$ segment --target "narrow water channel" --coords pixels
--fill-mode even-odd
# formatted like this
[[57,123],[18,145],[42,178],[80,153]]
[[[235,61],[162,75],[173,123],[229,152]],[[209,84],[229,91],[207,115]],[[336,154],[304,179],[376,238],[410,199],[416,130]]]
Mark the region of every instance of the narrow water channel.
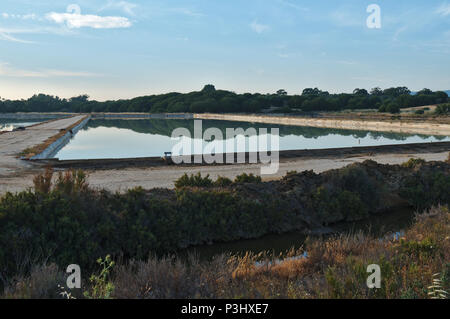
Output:
[[[307,236],[299,232],[292,232],[290,233],[275,235],[269,235],[256,239],[242,240],[226,243],[217,243],[210,245],[191,247],[180,252],[180,256],[186,256],[190,254],[197,255],[200,260],[208,260],[217,255],[224,254],[242,255],[248,252],[258,253],[266,251],[272,252],[276,255],[286,252],[292,248],[296,249],[300,249],[306,240]],[[336,224],[330,227],[337,233],[344,234],[353,234],[361,231],[376,237],[382,237],[390,233],[399,232],[405,230],[411,226],[414,220],[415,209],[406,207],[400,208],[377,215],[373,215],[368,219],[361,221],[350,223],[344,223]]]

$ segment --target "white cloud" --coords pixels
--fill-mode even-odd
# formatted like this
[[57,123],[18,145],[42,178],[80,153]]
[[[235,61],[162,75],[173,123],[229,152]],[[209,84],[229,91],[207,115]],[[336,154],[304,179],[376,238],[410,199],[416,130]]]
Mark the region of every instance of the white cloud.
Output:
[[408,30],[408,28],[407,26],[403,26],[399,28],[398,28],[394,34],[393,39],[393,41],[398,41],[400,34],[406,32],[404,31]]
[[29,44],[35,42],[20,39],[10,34],[12,33],[16,33],[15,30],[11,30],[1,29],[0,27],[0,40],[4,40],[12,42],[23,43]]
[[0,40],[22,43],[36,43],[33,41],[24,40],[16,37],[17,34],[22,35],[22,34],[26,35],[35,34],[55,34],[64,35],[73,33],[74,32],[66,28],[55,27],[35,26],[31,26],[33,27],[21,28],[12,27],[2,28],[0,26]]
[[89,27],[97,29],[123,28],[127,28],[132,25],[128,18],[124,17],[114,16],[102,16],[94,15],[86,14],[88,15],[81,14],[81,8],[77,5],[69,5],[67,9],[68,13],[61,13],[51,12],[46,15],[47,19],[59,24],[66,24],[68,28],[74,28]]
[[0,62],[0,76],[12,77],[29,78],[39,78],[62,77],[98,77],[103,75],[89,72],[83,72],[63,70],[48,69],[32,70],[27,70],[16,68],[5,62]]
[[340,60],[336,62],[339,64],[347,65],[351,66],[349,65],[354,65],[359,64],[355,61],[345,60]]
[[277,2],[285,6],[301,11],[309,11],[309,9],[305,7],[303,7],[291,2],[283,0],[278,0]]
[[21,16],[21,19],[26,20],[33,20],[37,19],[37,18],[36,14],[32,13],[33,14],[26,14]]
[[107,4],[99,10],[102,11],[106,9],[119,9],[123,11],[127,14],[133,16],[135,15],[134,9],[138,6],[137,5],[133,3],[125,1],[117,1],[109,0]]
[[33,14],[35,13],[20,15],[22,14],[11,14],[4,12],[6,13],[2,13],[1,16],[6,19],[10,18],[14,19],[31,20],[35,20],[38,18],[36,14]]
[[442,15],[442,16],[446,16],[450,15],[450,4],[446,3],[443,3],[436,11],[436,13]]
[[261,24],[256,21],[255,21],[251,23],[250,26],[253,31],[259,34],[263,33],[264,32],[269,30],[270,28],[269,26],[262,24]]
[[344,7],[346,8],[339,8],[339,9],[332,12],[330,16],[331,17],[331,21],[336,25],[340,27],[354,27],[363,26],[365,23],[365,19],[360,19],[362,18],[354,13],[358,11],[356,11],[351,8],[350,8]]
[[279,53],[278,56],[279,58],[286,59],[290,57],[290,55],[285,53]]
[[187,8],[179,7],[177,8],[172,8],[168,9],[168,11],[174,13],[183,15],[193,17],[202,17],[203,15],[203,14],[192,10]]

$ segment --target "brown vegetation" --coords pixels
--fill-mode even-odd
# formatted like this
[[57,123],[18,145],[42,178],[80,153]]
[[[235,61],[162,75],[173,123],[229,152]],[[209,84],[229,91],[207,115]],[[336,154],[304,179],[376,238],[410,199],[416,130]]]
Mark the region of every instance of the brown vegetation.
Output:
[[[158,258],[152,257],[145,261],[131,261],[117,265],[111,272],[104,273],[105,265],[100,276],[91,277],[90,281],[83,281],[83,291],[103,291],[106,295],[97,294],[97,298],[277,298],[430,298],[433,294],[432,283],[438,278],[443,290],[448,290],[450,279],[450,213],[448,207],[434,207],[424,214],[417,215],[415,224],[401,236],[386,236],[382,238],[372,238],[361,233],[353,235],[343,235],[329,239],[308,240],[302,250],[288,252],[282,256],[272,256],[268,254],[257,255],[249,253],[242,257],[221,255],[208,262],[200,262],[195,256],[185,260],[173,257]],[[3,298],[48,298],[62,295],[58,293],[63,273],[52,264],[34,268],[29,276],[17,278],[14,284],[6,288],[3,294]],[[382,275],[382,289],[368,289],[366,285],[367,274],[366,269],[369,264],[380,264]],[[300,255],[307,251],[307,258],[291,258]],[[82,298],[81,291],[69,293]],[[113,266],[112,262],[107,267]]]

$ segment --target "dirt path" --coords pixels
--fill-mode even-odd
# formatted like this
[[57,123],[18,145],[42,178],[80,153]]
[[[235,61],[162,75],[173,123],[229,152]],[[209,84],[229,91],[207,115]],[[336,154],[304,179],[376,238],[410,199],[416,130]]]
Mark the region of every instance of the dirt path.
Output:
[[66,128],[81,120],[85,115],[80,115],[69,118],[55,120],[29,127],[22,131],[7,132],[0,135],[0,174],[1,184],[3,184],[3,177],[14,175],[33,168],[30,164],[17,158],[17,155],[25,149],[44,143],[47,139],[58,134],[61,130]]
[[[174,188],[174,181],[185,173],[192,174],[199,172],[203,175],[209,174],[214,180],[219,175],[233,179],[237,175],[244,173],[253,173],[259,175],[260,171],[260,165],[256,164],[248,165],[212,166],[184,167],[176,167],[172,166],[152,168],[135,168],[88,171],[90,185],[97,188],[103,188],[113,191],[118,191],[122,192],[137,186],[141,186],[146,189],[157,188]],[[400,164],[412,158],[421,158],[428,161],[444,161],[447,157],[449,152],[443,152],[439,153],[383,154],[369,156],[369,155],[350,157],[343,156],[332,158],[312,158],[308,159],[300,158],[287,160],[280,163],[280,168],[277,174],[263,177],[263,180],[276,179],[284,176],[286,172],[295,170],[299,172],[306,170],[313,170],[317,173],[332,169],[340,168],[356,162],[361,162],[365,160],[371,159],[383,164]],[[13,192],[20,191],[32,186],[32,179],[35,173],[27,173],[26,175],[2,178],[0,185],[0,196],[8,191]]]
[[381,120],[370,119],[334,118],[328,118],[322,117],[312,118],[296,116],[254,115],[230,114],[219,114],[206,113],[202,114],[194,114],[194,119],[233,121],[276,124],[298,126],[358,130],[387,132],[410,133],[417,133],[427,135],[450,135],[450,127],[449,118],[445,117],[439,120],[422,120],[410,121],[389,119],[385,118]]

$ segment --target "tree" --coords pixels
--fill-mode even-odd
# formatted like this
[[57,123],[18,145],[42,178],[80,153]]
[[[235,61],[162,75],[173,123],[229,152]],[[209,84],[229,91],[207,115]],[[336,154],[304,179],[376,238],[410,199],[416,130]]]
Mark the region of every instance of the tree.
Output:
[[383,95],[383,91],[380,89],[382,88],[376,87],[374,88],[370,91],[370,93],[371,95],[376,96],[381,96]]
[[317,88],[311,89],[313,88],[307,88],[303,90],[302,95],[309,96],[328,96],[329,94],[330,93],[326,91],[322,91]]
[[70,98],[69,102],[78,102],[83,103],[88,101],[89,97],[89,95],[85,94],[83,95],[78,95],[80,96]]
[[202,92],[214,92],[216,91],[215,86],[211,84],[207,84],[207,86],[206,84],[202,90]]
[[433,93],[433,91],[429,89],[425,88],[421,90],[416,94],[419,95],[432,95]]
[[411,94],[411,91],[406,87],[398,87],[394,88],[390,88],[386,89],[383,91],[383,95],[391,97],[397,97],[401,95],[407,94]]
[[390,113],[395,114],[400,113],[400,108],[398,104],[394,102],[392,102],[388,104],[386,108],[386,111]]
[[276,94],[280,96],[287,96],[287,92],[283,89],[281,89],[277,91]]
[[366,91],[368,90],[356,88],[353,92],[354,95],[363,96],[367,96],[370,94]]

